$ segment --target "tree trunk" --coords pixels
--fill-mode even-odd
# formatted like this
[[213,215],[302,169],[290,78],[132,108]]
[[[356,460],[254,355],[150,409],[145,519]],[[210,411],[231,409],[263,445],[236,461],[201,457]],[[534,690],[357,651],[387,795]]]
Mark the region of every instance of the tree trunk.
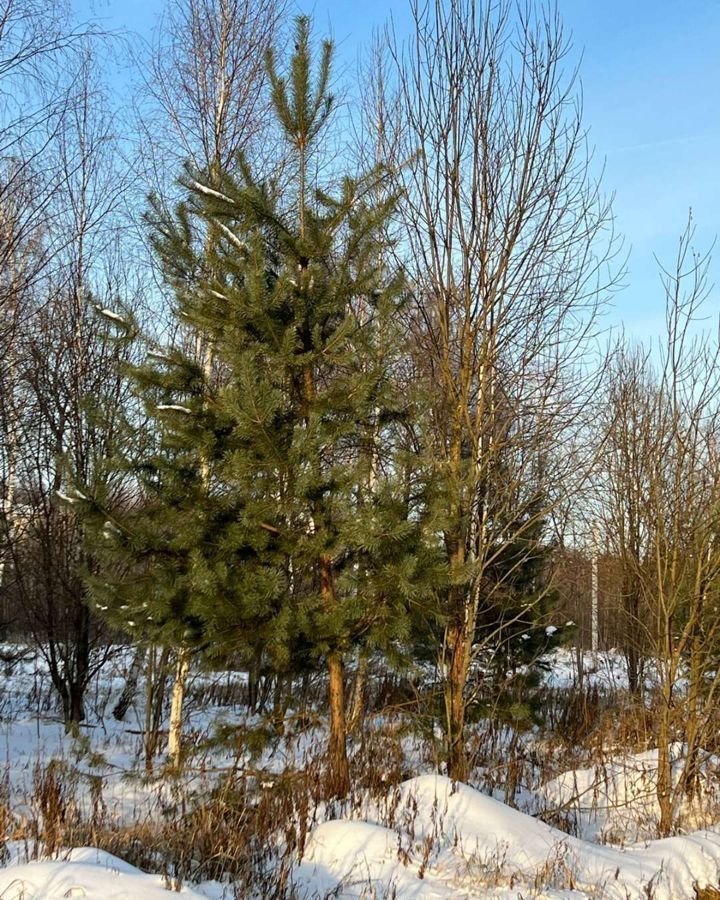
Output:
[[506,805],[517,808],[516,796],[520,772],[520,765],[518,759],[518,734],[517,730],[513,729],[512,737],[507,751],[508,764],[506,781],[504,791],[504,801]]
[[641,680],[640,675],[640,657],[638,645],[638,623],[639,603],[636,596],[627,603],[626,641],[625,658],[627,667],[629,691],[633,697],[638,697],[640,693]]
[[145,767],[148,774],[153,772],[153,761],[160,742],[160,730],[162,718],[167,670],[170,654],[170,649],[164,646],[158,662],[156,648],[152,647],[148,653],[148,664],[146,678],[146,699],[145,722]]
[[259,693],[259,684],[260,674],[259,665],[253,660],[248,671],[248,682],[247,699],[248,713],[256,713],[258,709]]
[[636,697],[639,693],[639,686],[640,682],[639,675],[639,665],[638,654],[633,646],[629,645],[626,650],[625,656],[628,675],[628,685],[630,693]]
[[624,590],[625,623],[626,635],[625,657],[627,666],[629,690],[633,696],[639,696],[641,685],[640,670],[641,666],[640,651],[640,588],[637,584],[626,579]]
[[272,719],[274,728],[277,735],[280,736],[284,733],[284,719],[287,706],[286,699],[286,680],[282,675],[278,674],[275,678],[273,693],[273,702]]
[[[15,533],[14,523],[15,511],[14,505],[16,481],[16,439],[15,430],[12,425],[8,425],[4,437],[6,446],[7,466],[7,477],[5,487],[5,497],[0,500],[0,510],[3,520],[3,530],[0,536],[0,604],[0,623],[3,638],[6,638],[11,618],[7,592],[4,590],[5,584],[5,577],[6,557],[14,539]],[[7,395],[12,397],[12,379],[7,389]],[[6,412],[6,417],[12,414]]]
[[583,689],[585,672],[584,671],[584,657],[582,644],[581,640],[577,639],[575,647],[577,672],[577,684],[578,690],[582,693]]
[[673,821],[672,772],[672,763],[670,753],[670,701],[669,692],[665,692],[662,699],[663,707],[660,712],[660,720],[658,732],[658,755],[657,796],[660,813],[660,819],[658,825],[658,838],[668,837],[671,833]]
[[345,707],[343,669],[342,659],[339,653],[333,651],[328,657],[330,730],[329,745],[329,792],[331,797],[342,797],[348,794],[350,786],[349,765],[347,757]]
[[173,768],[179,771],[181,764],[181,745],[183,717],[183,705],[187,675],[189,667],[190,654],[186,648],[178,648],[177,653],[175,676],[173,686],[168,741],[168,754]]
[[122,722],[134,700],[137,690],[137,685],[144,657],[144,650],[138,648],[135,653],[128,674],[124,688],[119,698],[112,711],[113,717],[118,721]]
[[61,697],[63,712],[63,717],[65,733],[70,734],[85,718],[84,704],[83,699],[85,689],[73,682],[63,686],[59,692]]
[[701,704],[701,684],[703,677],[703,670],[699,635],[693,638],[691,648],[690,659],[688,693],[685,709],[685,735],[687,747],[687,754],[683,774],[683,791],[691,802],[698,792],[700,777],[700,743]]
[[153,770],[153,761],[157,743],[153,741],[153,720],[154,690],[156,652],[156,647],[150,646],[148,653],[148,664],[146,674],[145,709],[145,718],[144,741],[145,765],[146,773],[151,774]]
[[448,775],[452,780],[463,781],[467,780],[467,756],[465,748],[465,715],[466,711],[465,692],[469,664],[468,647],[464,626],[460,624],[451,626],[448,630],[447,639],[447,651],[450,656],[446,678],[446,690],[445,694],[447,725],[447,763]]
[[63,705],[64,725],[66,733],[72,732],[85,718],[84,697],[89,678],[90,654],[90,629],[89,612],[82,600],[77,599],[78,606],[76,610],[73,639],[75,643],[72,651],[62,664],[62,668],[52,680],[57,687],[60,682],[65,688],[60,691]]
[[353,735],[359,732],[365,715],[367,696],[368,656],[364,650],[361,650],[358,658],[358,665],[353,689],[351,709],[348,726],[349,733]]
[[[344,689],[344,668],[341,653],[336,648],[328,653],[328,691],[330,724],[329,747],[329,796],[340,797],[347,795],[350,786],[349,767],[346,743],[347,734]],[[331,559],[324,555],[320,560],[320,575],[321,593],[326,610],[333,611],[337,601],[334,584]]]
[[74,683],[70,685],[69,721],[72,725],[76,725],[85,720],[84,697],[84,684]]
[[691,801],[698,795],[701,770],[700,766],[701,760],[701,750],[697,725],[697,721],[691,718],[688,724],[687,735],[687,756],[683,776],[683,789],[686,796]]

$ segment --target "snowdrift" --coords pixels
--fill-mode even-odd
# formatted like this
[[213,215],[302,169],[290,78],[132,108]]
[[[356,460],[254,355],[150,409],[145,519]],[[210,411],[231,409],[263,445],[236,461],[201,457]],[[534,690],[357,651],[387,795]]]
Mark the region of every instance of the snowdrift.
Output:
[[[337,820],[320,823],[309,837],[304,860],[292,872],[298,900],[316,900],[327,897],[437,900],[533,896],[551,898],[585,897],[678,899],[694,897],[694,886],[717,885],[720,871],[720,830],[714,829],[620,849],[590,843],[568,835],[467,786],[434,775],[412,778],[367,811],[368,821]],[[120,859],[96,848],[83,848],[71,850],[65,859],[11,864],[0,870],[0,896],[5,900],[53,900],[82,896],[91,900],[160,900],[169,896],[162,877],[143,872]],[[189,900],[225,896],[221,884],[207,883],[194,889],[184,888],[179,894]]]
[[[175,894],[169,894],[160,876],[149,875],[120,859],[104,851],[93,848],[80,848],[70,851],[66,859],[14,864],[0,870],[0,897],[4,900],[59,900],[63,898],[84,898],[92,900],[166,900]],[[188,900],[201,900],[202,895],[185,889],[177,895]]]
[[599,895],[608,898],[646,897],[650,888],[655,900],[673,900],[694,895],[694,885],[717,885],[720,868],[720,831],[715,829],[619,849],[598,845],[574,838],[471,788],[439,776],[423,776],[406,781],[388,799],[383,811],[395,819],[388,828],[376,822],[344,820],[321,823],[311,834],[303,863],[296,869],[295,882],[302,895],[322,897],[334,889],[338,897],[378,896],[427,900],[431,898],[513,896],[541,887],[547,897]]
[[[538,792],[538,797],[547,808],[561,808],[574,819],[577,834],[586,840],[621,844],[650,839],[656,832],[661,817],[657,796],[658,750],[653,750],[612,758],[585,769],[570,770],[543,785]],[[718,759],[701,750],[701,799],[704,806],[720,807],[720,786],[718,782]],[[671,749],[673,783],[676,787],[682,774],[687,750],[682,744],[674,744]],[[700,813],[706,816],[705,810],[694,810],[692,805],[685,800],[675,814],[682,813],[683,830],[692,830],[693,822],[697,828]]]

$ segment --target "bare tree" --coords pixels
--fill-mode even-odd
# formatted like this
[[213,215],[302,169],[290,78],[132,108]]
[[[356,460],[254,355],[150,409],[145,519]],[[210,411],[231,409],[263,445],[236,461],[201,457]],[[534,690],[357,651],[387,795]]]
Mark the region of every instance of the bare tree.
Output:
[[592,178],[573,72],[567,73],[568,46],[553,8],[535,11],[505,1],[481,8],[470,0],[413,4],[414,33],[405,45],[390,40],[401,102],[403,144],[399,159],[399,182],[403,190],[401,255],[415,294],[414,337],[418,373],[432,399],[429,424],[422,439],[441,486],[447,513],[442,535],[450,582],[439,600],[445,625],[440,656],[444,687],[448,768],[453,777],[466,777],[465,722],[481,612],[487,624],[482,642],[496,641],[506,623],[492,611],[512,574],[498,575],[498,562],[509,547],[542,530],[542,525],[561,504],[570,458],[560,447],[578,427],[588,387],[583,358],[593,341],[596,310],[604,289],[613,282],[608,270],[615,251],[608,208]]
[[[708,257],[692,251],[693,228],[690,224],[681,238],[673,268],[661,271],[666,300],[666,335],[654,354],[648,348],[619,352],[610,374],[607,394],[609,433],[605,463],[600,478],[608,541],[622,564],[628,664],[637,664],[637,651],[644,651],[657,673],[653,691],[658,759],[657,796],[660,809],[659,834],[666,837],[674,827],[684,799],[696,796],[703,749],[717,729],[715,709],[720,680],[717,664],[720,617],[717,604],[720,588],[720,551],[717,540],[720,505],[718,442],[720,431],[720,353],[717,327],[711,331],[699,323],[707,290]],[[638,689],[642,666],[632,676]],[[674,748],[683,748],[679,758]]]
[[265,50],[275,39],[284,11],[284,4],[275,0],[168,0],[148,57],[139,60],[143,73],[143,88],[137,111],[139,136],[142,143],[143,170],[147,184],[157,195],[169,199],[176,195],[177,179],[187,163],[196,171],[206,172],[213,168],[229,170],[234,167],[236,153],[268,152],[260,140],[269,124],[264,57]]
[[621,344],[615,351],[607,373],[606,390],[602,392],[599,417],[604,429],[600,476],[597,481],[601,503],[599,517],[602,522],[606,546],[619,564],[622,625],[621,646],[625,655],[630,690],[634,695],[640,692],[643,684],[644,658],[648,648],[643,633],[644,609],[642,580],[640,574],[645,553],[647,535],[643,512],[657,460],[653,455],[656,448],[649,443],[655,440],[654,432],[647,427],[655,399],[655,384],[648,350],[640,348],[628,349]]
[[17,477],[19,416],[26,399],[21,396],[19,387],[23,334],[36,309],[34,291],[64,240],[63,230],[53,227],[52,203],[62,176],[49,151],[74,95],[61,76],[72,64],[88,30],[70,25],[65,6],[41,0],[4,0],[0,4],[0,496],[2,503],[0,546],[0,590],[3,596],[3,619],[7,625],[9,612],[3,587],[5,581],[7,542],[14,532]]
[[82,525],[70,507],[57,503],[57,495],[70,472],[79,483],[96,484],[103,478],[103,462],[118,437],[121,404],[126,388],[119,362],[119,347],[108,340],[109,323],[97,311],[116,305],[119,286],[117,265],[118,213],[128,174],[118,168],[113,121],[105,109],[102,92],[96,84],[91,47],[87,44],[71,82],[72,99],[46,153],[61,178],[46,207],[64,238],[33,290],[34,313],[23,340],[22,356],[15,368],[16,379],[26,403],[18,422],[17,490],[22,492],[23,527],[10,534],[15,589],[25,613],[23,624],[47,662],[53,683],[61,699],[67,728],[84,719],[83,697],[89,680],[105,659],[108,649],[104,631],[90,609],[83,574],[94,565],[84,546]]

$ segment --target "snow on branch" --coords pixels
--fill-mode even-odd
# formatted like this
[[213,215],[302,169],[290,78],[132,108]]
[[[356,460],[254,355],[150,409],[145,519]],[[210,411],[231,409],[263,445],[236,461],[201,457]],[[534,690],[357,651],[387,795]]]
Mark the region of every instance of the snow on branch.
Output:
[[242,240],[229,228],[223,222],[218,222],[216,223],[222,232],[236,248],[244,252],[248,249],[246,242]]
[[169,356],[165,353],[159,350],[149,350],[147,353],[147,357],[150,359],[154,359],[163,362],[167,362],[171,361]]
[[231,204],[233,203],[232,199],[226,195],[212,189],[193,179],[190,183],[191,187],[208,196],[212,196]]
[[128,322],[119,314],[108,308],[103,307],[97,303],[95,307],[99,314],[113,322],[128,327]]
[[73,504],[79,501],[87,501],[89,498],[77,489],[71,489],[68,493],[64,493],[60,490],[55,491],[56,496],[63,501],[68,503]]
[[187,407],[177,404],[159,404],[155,407],[159,411],[175,411],[182,412],[187,414],[191,414],[192,410]]

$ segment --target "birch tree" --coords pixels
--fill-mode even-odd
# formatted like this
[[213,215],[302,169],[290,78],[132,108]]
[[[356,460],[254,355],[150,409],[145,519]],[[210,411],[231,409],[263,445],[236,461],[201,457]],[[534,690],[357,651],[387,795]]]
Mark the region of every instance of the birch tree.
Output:
[[[453,778],[466,777],[465,724],[473,663],[480,645],[491,646],[501,633],[501,597],[508,575],[499,575],[497,563],[508,547],[534,533],[542,544],[542,524],[561,503],[564,476],[571,469],[561,447],[579,425],[588,388],[584,353],[592,351],[597,307],[613,279],[610,267],[615,251],[610,225],[610,211],[591,172],[576,83],[560,21],[553,8],[534,9],[506,2],[481,7],[470,0],[412,5],[413,31],[405,44],[393,37],[389,43],[401,99],[403,145],[397,163],[403,195],[401,256],[416,298],[413,331],[418,371],[431,401],[431,424],[422,439],[442,487],[447,514],[442,541],[452,584],[438,598],[444,630],[439,653],[444,690],[447,765]],[[490,625],[478,632],[481,611]],[[539,546],[530,541],[527,553],[535,553]]]

